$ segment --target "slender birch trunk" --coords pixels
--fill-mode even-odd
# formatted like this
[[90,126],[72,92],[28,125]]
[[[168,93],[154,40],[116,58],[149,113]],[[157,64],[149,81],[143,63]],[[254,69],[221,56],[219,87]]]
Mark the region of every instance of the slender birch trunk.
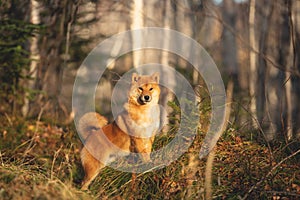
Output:
[[252,116],[252,123],[254,127],[257,127],[257,104],[256,100],[257,92],[256,94],[257,89],[256,86],[258,78],[257,77],[257,73],[258,69],[257,68],[257,53],[256,53],[258,49],[258,41],[255,34],[255,11],[256,1],[254,0],[250,0],[249,21],[249,41],[252,48],[250,51],[250,63],[249,84],[249,91],[251,100],[250,105],[250,109]]
[[[286,128],[285,126],[286,132],[286,137],[289,142],[292,139],[294,130],[293,129],[293,112],[292,95],[293,91],[292,90],[292,82],[291,78],[292,74],[288,72],[287,71],[285,75],[286,77],[285,88],[286,104],[287,108],[286,113]],[[289,43],[289,48],[286,49],[288,49],[286,61],[286,68],[288,69],[296,64],[294,61],[295,56],[293,50],[294,32],[294,25],[295,17],[293,13],[292,4],[291,0],[286,2],[287,10],[286,9],[287,14],[287,20],[292,27],[289,28],[289,37],[285,38],[288,40],[285,42]]]
[[[174,95],[167,90],[173,90],[175,86],[175,74],[169,71],[165,70],[166,68],[164,67],[170,66],[170,62],[172,62],[173,55],[171,55],[168,51],[164,50],[165,51],[161,51],[161,61],[160,61],[163,66],[160,73],[161,78],[165,80],[165,81],[169,83],[169,88],[161,88],[161,93],[160,104],[164,107],[162,108],[168,108],[167,103],[174,98]],[[166,0],[164,5],[163,26],[163,27],[167,29],[171,29],[173,25],[173,14],[172,9],[171,0]],[[167,114],[166,109],[165,110],[161,110],[161,117],[160,122],[161,126],[163,126],[163,132],[166,133],[168,132],[169,128],[168,126],[164,126],[162,125],[167,124]],[[169,32],[164,32],[163,49],[169,49],[171,40]]]
[[[38,46],[38,42],[39,36],[35,34],[32,38],[31,40],[30,47],[30,61],[31,59],[29,74],[32,79],[33,80],[28,80],[27,84],[29,85],[27,87],[30,91],[30,89],[34,89],[35,82],[37,75],[37,65],[40,58]],[[36,25],[40,24],[40,8],[39,1],[35,0],[31,0],[30,3],[30,10],[31,8],[30,17],[30,21],[31,23]],[[30,103],[28,97],[28,91],[24,99],[24,104],[22,108],[22,112],[23,116],[27,116],[27,115],[29,111],[29,107]]]
[[[293,106],[294,106],[293,110],[294,116],[293,114],[293,119],[295,131],[295,136],[296,138],[300,138],[300,104],[297,102],[300,102],[300,80],[299,76],[294,78],[294,82],[293,89],[294,87],[293,102]],[[300,52],[300,1],[293,1],[292,4],[292,8],[293,12],[292,12],[294,27],[294,40],[293,38],[294,48],[295,52]],[[300,70],[300,57],[299,53],[295,55],[294,66],[299,72]]]
[[292,85],[290,77],[290,73],[286,73],[286,77],[289,77],[285,84],[285,90],[286,100],[287,110],[286,125],[287,139],[288,141],[292,139],[293,135],[292,115],[293,108],[292,105]]
[[[135,30],[143,27],[144,26],[143,19],[143,0],[133,0],[132,6],[131,13],[130,12],[132,22],[131,23],[131,27],[130,25],[131,30]],[[132,41],[133,49],[138,48],[142,43],[142,35],[138,33],[134,32],[133,31],[132,37]],[[141,63],[143,58],[142,59],[142,55],[143,55],[141,50],[137,51],[133,51],[133,65],[134,67],[138,67]]]

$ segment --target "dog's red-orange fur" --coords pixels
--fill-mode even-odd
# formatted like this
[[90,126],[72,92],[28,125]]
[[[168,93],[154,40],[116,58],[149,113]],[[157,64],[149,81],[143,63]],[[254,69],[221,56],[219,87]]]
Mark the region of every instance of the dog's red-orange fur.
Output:
[[[124,106],[124,111],[118,115],[114,122],[107,125],[107,120],[102,116],[94,112],[86,113],[79,121],[78,130],[84,142],[84,146],[81,152],[81,159],[85,174],[82,184],[82,189],[86,190],[92,181],[98,174],[101,169],[108,163],[113,161],[112,158],[116,155],[120,155],[120,152],[127,153],[132,152],[141,153],[143,160],[148,162],[150,159],[150,153],[152,149],[152,144],[156,133],[159,127],[160,115],[158,103],[160,93],[159,82],[159,77],[158,73],[148,76],[141,76],[134,73],[132,76],[132,81],[130,90],[128,94],[128,102]],[[104,133],[105,137],[100,133]]]

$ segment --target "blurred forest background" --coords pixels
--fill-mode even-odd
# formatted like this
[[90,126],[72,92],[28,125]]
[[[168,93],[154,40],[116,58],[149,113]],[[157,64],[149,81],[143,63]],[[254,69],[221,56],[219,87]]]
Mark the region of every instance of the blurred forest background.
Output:
[[[194,39],[204,47],[217,64],[225,84],[233,82],[230,117],[227,128],[218,144],[213,170],[212,186],[214,199],[243,199],[250,198],[273,199],[300,199],[300,168],[299,164],[300,108],[300,0],[123,0],[0,0],[0,152],[0,197],[5,199],[42,197],[46,199],[56,197],[61,199],[100,198],[196,199],[204,198],[205,161],[198,161],[197,153],[208,125],[209,115],[209,99],[203,80],[188,62],[171,54],[166,54],[153,50],[145,50],[127,54],[117,59],[107,70],[97,92],[97,110],[105,116],[110,116],[110,99],[116,80],[134,66],[145,63],[162,63],[173,67],[187,78],[195,89],[201,88],[200,102],[201,128],[195,142],[187,154],[166,169],[137,176],[137,183],[133,184],[129,174],[106,169],[104,175],[98,178],[99,184],[93,187],[91,194],[78,190],[82,173],[79,160],[80,141],[72,124],[76,109],[72,110],[72,92],[77,70],[87,55],[97,44],[115,34],[128,30],[145,27],[162,27],[176,30]],[[169,139],[158,139],[156,149]],[[170,127],[179,125],[170,121]],[[116,45],[116,52],[122,41]],[[172,77],[171,73],[162,75]],[[172,135],[172,128],[167,130]],[[139,63],[135,58],[139,56]]]

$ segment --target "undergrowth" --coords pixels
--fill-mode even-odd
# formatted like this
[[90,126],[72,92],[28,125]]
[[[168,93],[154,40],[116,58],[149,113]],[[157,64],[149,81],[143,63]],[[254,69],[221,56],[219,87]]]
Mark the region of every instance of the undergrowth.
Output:
[[[204,175],[206,160],[199,160],[198,154],[201,146],[201,142],[204,137],[208,126],[201,126],[192,144],[187,152],[174,162],[163,168],[148,172],[134,175],[130,173],[118,171],[108,167],[104,168],[90,186],[90,190],[86,192],[80,190],[80,183],[83,177],[83,172],[80,162],[80,151],[82,145],[76,131],[72,125],[62,127],[44,122],[26,121],[19,119],[11,119],[8,115],[1,117],[0,140],[0,199],[204,199]],[[296,156],[279,163],[290,154],[278,148],[271,149],[244,135],[246,132],[229,127],[217,144],[215,160],[213,170],[213,199],[240,199],[244,197],[251,199],[295,199],[300,198],[300,166]],[[156,138],[154,148],[158,149],[168,143],[173,137],[178,125],[173,125],[168,129],[169,133],[160,135]],[[209,119],[209,111],[201,113],[200,119],[203,123]]]

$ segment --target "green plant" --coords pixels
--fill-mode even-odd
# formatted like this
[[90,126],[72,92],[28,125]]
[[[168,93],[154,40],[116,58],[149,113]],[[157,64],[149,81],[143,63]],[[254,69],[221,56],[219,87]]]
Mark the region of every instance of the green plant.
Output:
[[30,76],[26,73],[29,69],[30,62],[28,49],[26,48],[28,41],[33,35],[36,32],[40,29],[40,26],[31,24],[31,23],[20,20],[14,19],[10,17],[5,17],[0,15],[1,18],[0,23],[0,86],[0,96],[2,107],[0,111],[6,108],[11,112],[15,112],[20,105],[22,105],[24,95],[27,88],[22,84],[25,81],[30,79]]

